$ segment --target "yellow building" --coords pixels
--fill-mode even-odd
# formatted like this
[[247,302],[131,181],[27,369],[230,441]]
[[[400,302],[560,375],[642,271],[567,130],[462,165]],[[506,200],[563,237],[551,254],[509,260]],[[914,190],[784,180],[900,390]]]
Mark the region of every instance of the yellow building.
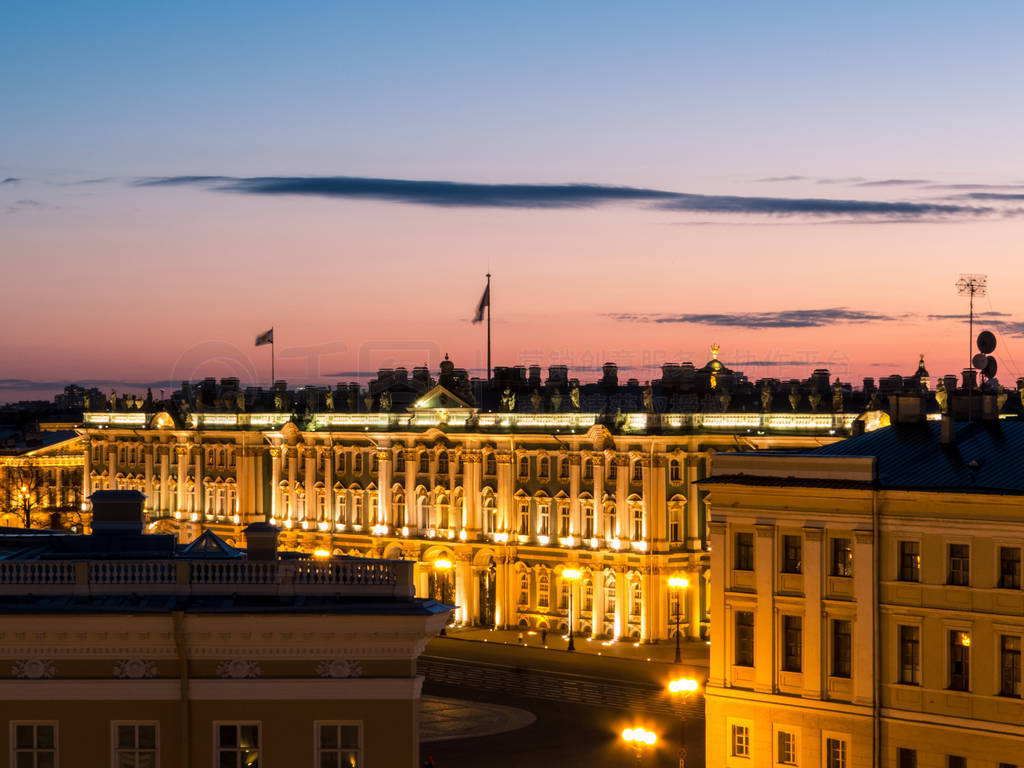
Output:
[[[437,384],[418,368],[412,379],[397,371],[383,372],[363,396],[365,411],[351,391],[239,391],[236,379],[187,387],[159,412],[121,406],[84,414],[86,489],[136,489],[146,493],[150,528],[191,538],[207,527],[232,542],[250,521],[269,519],[281,527],[283,545],[293,549],[415,560],[417,592],[441,597],[441,589],[452,589],[458,624],[568,630],[570,601],[575,633],[648,641],[672,636],[677,598],[689,637],[706,634],[708,565],[704,504],[696,486],[714,452],[771,448],[806,449],[833,442],[848,433],[857,414],[845,411],[841,394],[835,411],[793,388],[784,398],[788,412],[770,410],[771,400],[749,386],[744,399],[722,388],[734,374],[716,359],[689,375],[705,388],[705,402],[717,404],[718,411],[670,410],[671,402],[697,404],[697,394],[672,394],[671,382],[652,387],[613,384],[614,366],[606,366],[604,382],[580,388],[555,367],[549,393],[520,397],[495,374],[496,407],[476,407],[466,379],[446,360]],[[685,575],[692,586],[684,598],[669,592],[670,576]],[[566,568],[582,571],[578,582],[560,578]]]
[[93,534],[86,536],[35,532],[0,536],[0,720],[0,753],[9,755],[10,766],[96,768],[331,766],[418,767],[418,708],[422,678],[416,675],[416,660],[429,638],[440,630],[451,607],[413,597],[412,563],[380,560],[291,557],[276,550],[276,529],[263,523],[246,528],[248,553],[233,548],[208,531],[184,547],[171,535],[142,535],[141,497],[137,492],[100,492],[93,495]]
[[[1024,706],[1021,699],[1021,644],[1024,637],[1024,594],[1021,590],[1021,556],[1024,539],[1024,421],[997,419],[989,406],[985,422],[924,421],[919,395],[910,395],[895,406],[893,426],[799,455],[716,454],[707,481],[712,553],[711,656],[706,696],[708,765],[742,768],[786,766],[936,768],[1005,768],[1024,764]],[[981,396],[975,391],[977,417]]]

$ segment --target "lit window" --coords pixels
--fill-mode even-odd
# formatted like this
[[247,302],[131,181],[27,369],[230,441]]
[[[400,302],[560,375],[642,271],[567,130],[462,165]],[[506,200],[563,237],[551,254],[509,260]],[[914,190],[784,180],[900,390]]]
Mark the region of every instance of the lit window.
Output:
[[900,551],[899,580],[909,582],[920,582],[920,546],[919,542],[913,541],[899,541]]
[[13,735],[14,739],[13,750],[15,768],[52,768],[57,765],[58,750],[57,745],[57,723],[13,723]]
[[832,552],[833,556],[832,567],[832,575],[842,577],[853,577],[853,550],[851,540],[844,538],[836,538],[832,540]]
[[733,724],[731,728],[731,755],[736,757],[750,758],[750,736],[749,727],[742,725]]
[[969,633],[952,629],[949,633],[949,689],[959,691],[969,691],[970,681],[970,649],[971,639]]
[[157,724],[115,723],[113,729],[114,751],[114,765],[118,768],[154,768],[157,764]]
[[361,723],[317,723],[316,728],[316,752],[315,767],[320,768],[362,768]]
[[217,764],[218,768],[260,768],[260,725],[256,723],[245,723],[243,724],[215,724],[215,748],[218,760]]

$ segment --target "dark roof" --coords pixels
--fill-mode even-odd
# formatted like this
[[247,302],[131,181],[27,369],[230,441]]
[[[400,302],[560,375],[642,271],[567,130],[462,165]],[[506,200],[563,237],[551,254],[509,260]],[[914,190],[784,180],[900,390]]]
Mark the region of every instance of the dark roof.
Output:
[[808,456],[874,457],[877,461],[877,486],[881,488],[952,490],[1009,494],[1024,494],[1024,421],[1016,419],[986,421],[957,422],[955,426],[955,440],[947,445],[940,442],[941,424],[935,421],[910,424],[897,424],[810,451]]
[[736,484],[761,487],[797,487],[843,489],[870,490],[876,487],[874,483],[857,481],[820,478],[804,478],[735,474],[718,475],[698,481],[700,487],[719,484]]

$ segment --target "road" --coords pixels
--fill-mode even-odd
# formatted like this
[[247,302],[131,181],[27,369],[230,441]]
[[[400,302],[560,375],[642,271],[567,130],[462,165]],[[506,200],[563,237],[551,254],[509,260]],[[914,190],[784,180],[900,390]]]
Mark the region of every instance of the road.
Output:
[[423,755],[432,755],[439,768],[473,768],[480,766],[511,768],[552,764],[564,768],[635,764],[635,754],[624,746],[619,735],[623,729],[640,725],[660,735],[657,746],[644,755],[640,765],[661,768],[677,768],[680,731],[685,728],[689,751],[686,768],[698,768],[703,765],[703,698],[697,695],[684,705],[665,691],[666,681],[687,672],[705,674],[702,668],[681,669],[672,665],[438,638],[430,643],[420,662],[420,672],[426,676],[424,693],[520,707],[534,713],[538,720],[527,728],[497,735],[424,745]]

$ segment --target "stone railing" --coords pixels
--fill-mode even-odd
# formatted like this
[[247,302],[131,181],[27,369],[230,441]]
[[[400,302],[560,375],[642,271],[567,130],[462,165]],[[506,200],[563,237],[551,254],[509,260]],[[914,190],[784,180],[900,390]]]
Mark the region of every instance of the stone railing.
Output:
[[0,594],[64,594],[87,595],[137,594],[199,595],[264,595],[269,596],[312,595],[413,597],[413,561],[354,559],[342,560],[247,561],[243,560],[126,560],[58,561],[0,561]]

